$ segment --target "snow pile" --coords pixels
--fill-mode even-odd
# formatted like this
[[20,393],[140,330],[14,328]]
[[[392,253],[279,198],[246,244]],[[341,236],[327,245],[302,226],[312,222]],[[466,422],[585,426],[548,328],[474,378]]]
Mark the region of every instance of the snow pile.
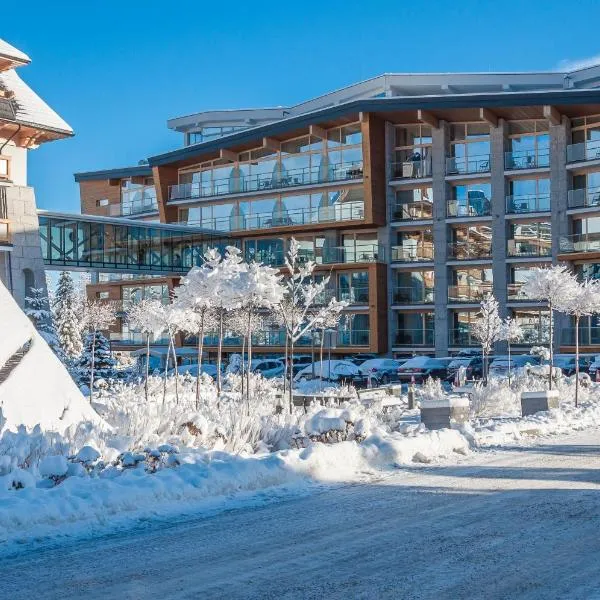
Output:
[[90,422],[100,428],[105,426],[100,418],[81,394],[62,364],[36,330],[32,323],[20,309],[4,285],[0,283],[0,322],[11,325],[4,327],[0,341],[0,367],[4,365],[21,349],[25,349],[30,341],[29,349],[10,373],[5,381],[0,381],[0,407],[6,420],[3,427],[14,429],[22,424],[30,428],[39,424],[43,430],[63,432],[68,428],[83,422]]

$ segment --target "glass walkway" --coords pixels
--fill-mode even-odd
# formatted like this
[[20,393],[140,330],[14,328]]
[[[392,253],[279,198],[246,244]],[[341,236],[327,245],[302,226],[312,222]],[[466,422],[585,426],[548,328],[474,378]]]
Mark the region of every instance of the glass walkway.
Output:
[[200,264],[202,257],[208,248],[216,247],[222,250],[228,245],[234,245],[230,239],[223,237],[222,233],[189,226],[173,225],[142,221],[40,211],[38,213],[42,254],[47,268],[58,267],[73,270],[81,270],[140,273],[168,273],[176,275],[187,273],[192,266]]

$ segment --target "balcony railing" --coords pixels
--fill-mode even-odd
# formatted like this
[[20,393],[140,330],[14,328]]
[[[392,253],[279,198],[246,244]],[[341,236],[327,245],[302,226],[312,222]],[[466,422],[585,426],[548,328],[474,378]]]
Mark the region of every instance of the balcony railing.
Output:
[[248,175],[239,174],[209,182],[187,183],[170,186],[169,191],[169,200],[184,200],[281,189],[291,187],[320,184],[359,179],[363,178],[363,161],[355,161],[346,163],[340,163],[295,169],[283,170],[277,172]]
[[550,211],[550,194],[533,194],[531,195],[510,195],[506,197],[506,212],[510,214],[518,214],[542,212],[546,212]]
[[457,328],[455,329],[450,329],[448,333],[449,334],[449,338],[448,342],[450,346],[477,346],[481,343],[476,339],[468,328]]
[[431,157],[421,158],[411,158],[409,155],[405,160],[392,163],[392,171],[391,175],[392,179],[416,179],[429,178],[432,176],[431,163]]
[[394,339],[394,346],[434,346],[434,329],[400,329],[395,332]]
[[413,245],[392,246],[391,251],[391,262],[424,262],[433,260],[434,250],[433,242],[427,242]]
[[339,288],[337,292],[337,299],[341,301],[346,301],[352,304],[369,304],[369,289],[368,284],[364,286],[353,286],[349,288]]
[[449,218],[490,216],[491,212],[491,204],[489,199],[484,196],[481,197],[465,199],[452,199],[447,201],[447,217]]
[[521,329],[523,333],[523,337],[519,340],[518,344],[529,345],[535,345],[548,344],[549,340],[549,328],[535,324],[522,324]]
[[393,304],[400,304],[409,305],[416,304],[428,304],[434,302],[434,289],[425,287],[396,286],[393,290]]
[[207,230],[223,232],[232,231],[260,230],[281,227],[299,226],[313,224],[357,220],[364,220],[364,201],[354,201],[352,202],[341,202],[330,206],[295,209],[283,209],[269,212],[246,215],[234,215],[227,217],[212,218],[199,221],[190,220],[180,224],[200,227]]
[[[383,262],[385,260],[384,247],[380,245],[363,245],[365,246],[343,247],[331,247],[321,248],[317,254],[314,250],[299,250],[299,262],[306,262],[310,260],[320,264],[334,264]],[[255,261],[275,267],[284,265],[286,253],[284,250],[261,250],[255,251],[251,247],[246,249],[245,258],[248,261]]]
[[540,302],[537,299],[533,300],[527,296],[523,292],[523,288],[524,282],[518,283],[509,283],[507,286],[507,297],[508,301],[517,302],[528,302],[526,301],[535,302]]
[[561,236],[559,240],[559,253],[564,254],[593,253],[600,253],[600,233],[592,233],[588,234],[577,234],[566,236]]
[[[600,327],[580,327],[578,336],[580,346],[600,346]],[[575,328],[571,327],[569,328],[563,328],[561,331],[561,344],[575,346]]]
[[369,330],[342,330],[337,332],[337,346],[369,346],[370,342],[370,334]]
[[588,141],[582,143],[572,144],[567,146],[567,154],[566,159],[568,163],[577,162],[582,162],[596,160],[600,159],[600,141]]
[[157,212],[158,210],[158,206],[156,198],[149,198],[138,202],[113,204],[109,205],[109,215],[123,217],[140,215]]
[[530,169],[548,167],[550,159],[549,149],[540,149],[536,150],[529,150],[509,152],[505,152],[505,170],[511,170]]
[[[118,345],[146,345],[146,334],[134,332],[110,332],[109,337],[111,344]],[[170,339],[166,336],[162,336],[157,338],[151,338],[151,344],[156,345],[168,345]]]
[[532,238],[525,240],[515,240],[511,239],[507,240],[507,252],[510,257],[542,257],[551,256],[552,250],[551,238]]
[[433,203],[431,202],[420,201],[420,202],[397,203],[391,206],[391,221],[414,220],[428,220],[433,218]]
[[448,302],[480,303],[487,295],[492,293],[492,283],[487,284],[471,285],[453,285],[448,287]]
[[568,208],[585,208],[600,207],[600,187],[595,187],[593,188],[585,188],[573,189],[568,191]]
[[458,241],[449,244],[448,249],[449,258],[457,260],[469,260],[486,259],[491,257],[492,249],[492,244],[491,240],[481,240],[477,241]]
[[[281,347],[285,346],[286,334],[285,330],[261,330],[252,332],[252,341],[254,346],[261,347]],[[229,334],[225,334],[223,338],[223,346],[229,347],[236,346],[242,346],[243,341],[241,336]],[[203,340],[204,346],[214,347],[218,346],[218,335],[215,333],[211,333],[204,336]],[[313,341],[310,335],[304,335],[294,344],[297,346],[311,346]],[[187,336],[184,341],[185,345],[197,346],[198,341],[198,336]]]
[[10,221],[6,219],[0,219],[0,245],[11,245],[10,225]]
[[446,175],[455,175],[479,173],[486,173],[490,171],[490,154],[465,157],[447,157],[446,162]]

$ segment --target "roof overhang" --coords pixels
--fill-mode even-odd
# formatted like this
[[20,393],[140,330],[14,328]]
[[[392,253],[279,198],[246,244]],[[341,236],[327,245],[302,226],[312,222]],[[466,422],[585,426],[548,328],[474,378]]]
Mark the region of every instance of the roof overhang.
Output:
[[152,168],[148,165],[137,165],[137,166],[85,172],[79,172],[74,174],[75,182],[100,180],[119,179],[140,176],[152,176]]

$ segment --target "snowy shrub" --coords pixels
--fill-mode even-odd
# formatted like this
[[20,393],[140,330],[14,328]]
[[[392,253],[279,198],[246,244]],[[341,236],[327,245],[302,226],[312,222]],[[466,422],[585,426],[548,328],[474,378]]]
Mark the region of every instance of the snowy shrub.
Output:
[[434,401],[442,399],[447,395],[443,388],[441,380],[436,378],[436,379],[429,377],[421,387],[422,388],[417,389],[417,397],[422,401]]
[[[471,402],[471,416],[476,417],[519,416],[521,409],[520,400],[520,395],[509,387],[506,379],[500,379],[490,378],[486,386],[481,383],[476,383],[473,387],[470,394]],[[518,384],[513,384],[516,388]]]

